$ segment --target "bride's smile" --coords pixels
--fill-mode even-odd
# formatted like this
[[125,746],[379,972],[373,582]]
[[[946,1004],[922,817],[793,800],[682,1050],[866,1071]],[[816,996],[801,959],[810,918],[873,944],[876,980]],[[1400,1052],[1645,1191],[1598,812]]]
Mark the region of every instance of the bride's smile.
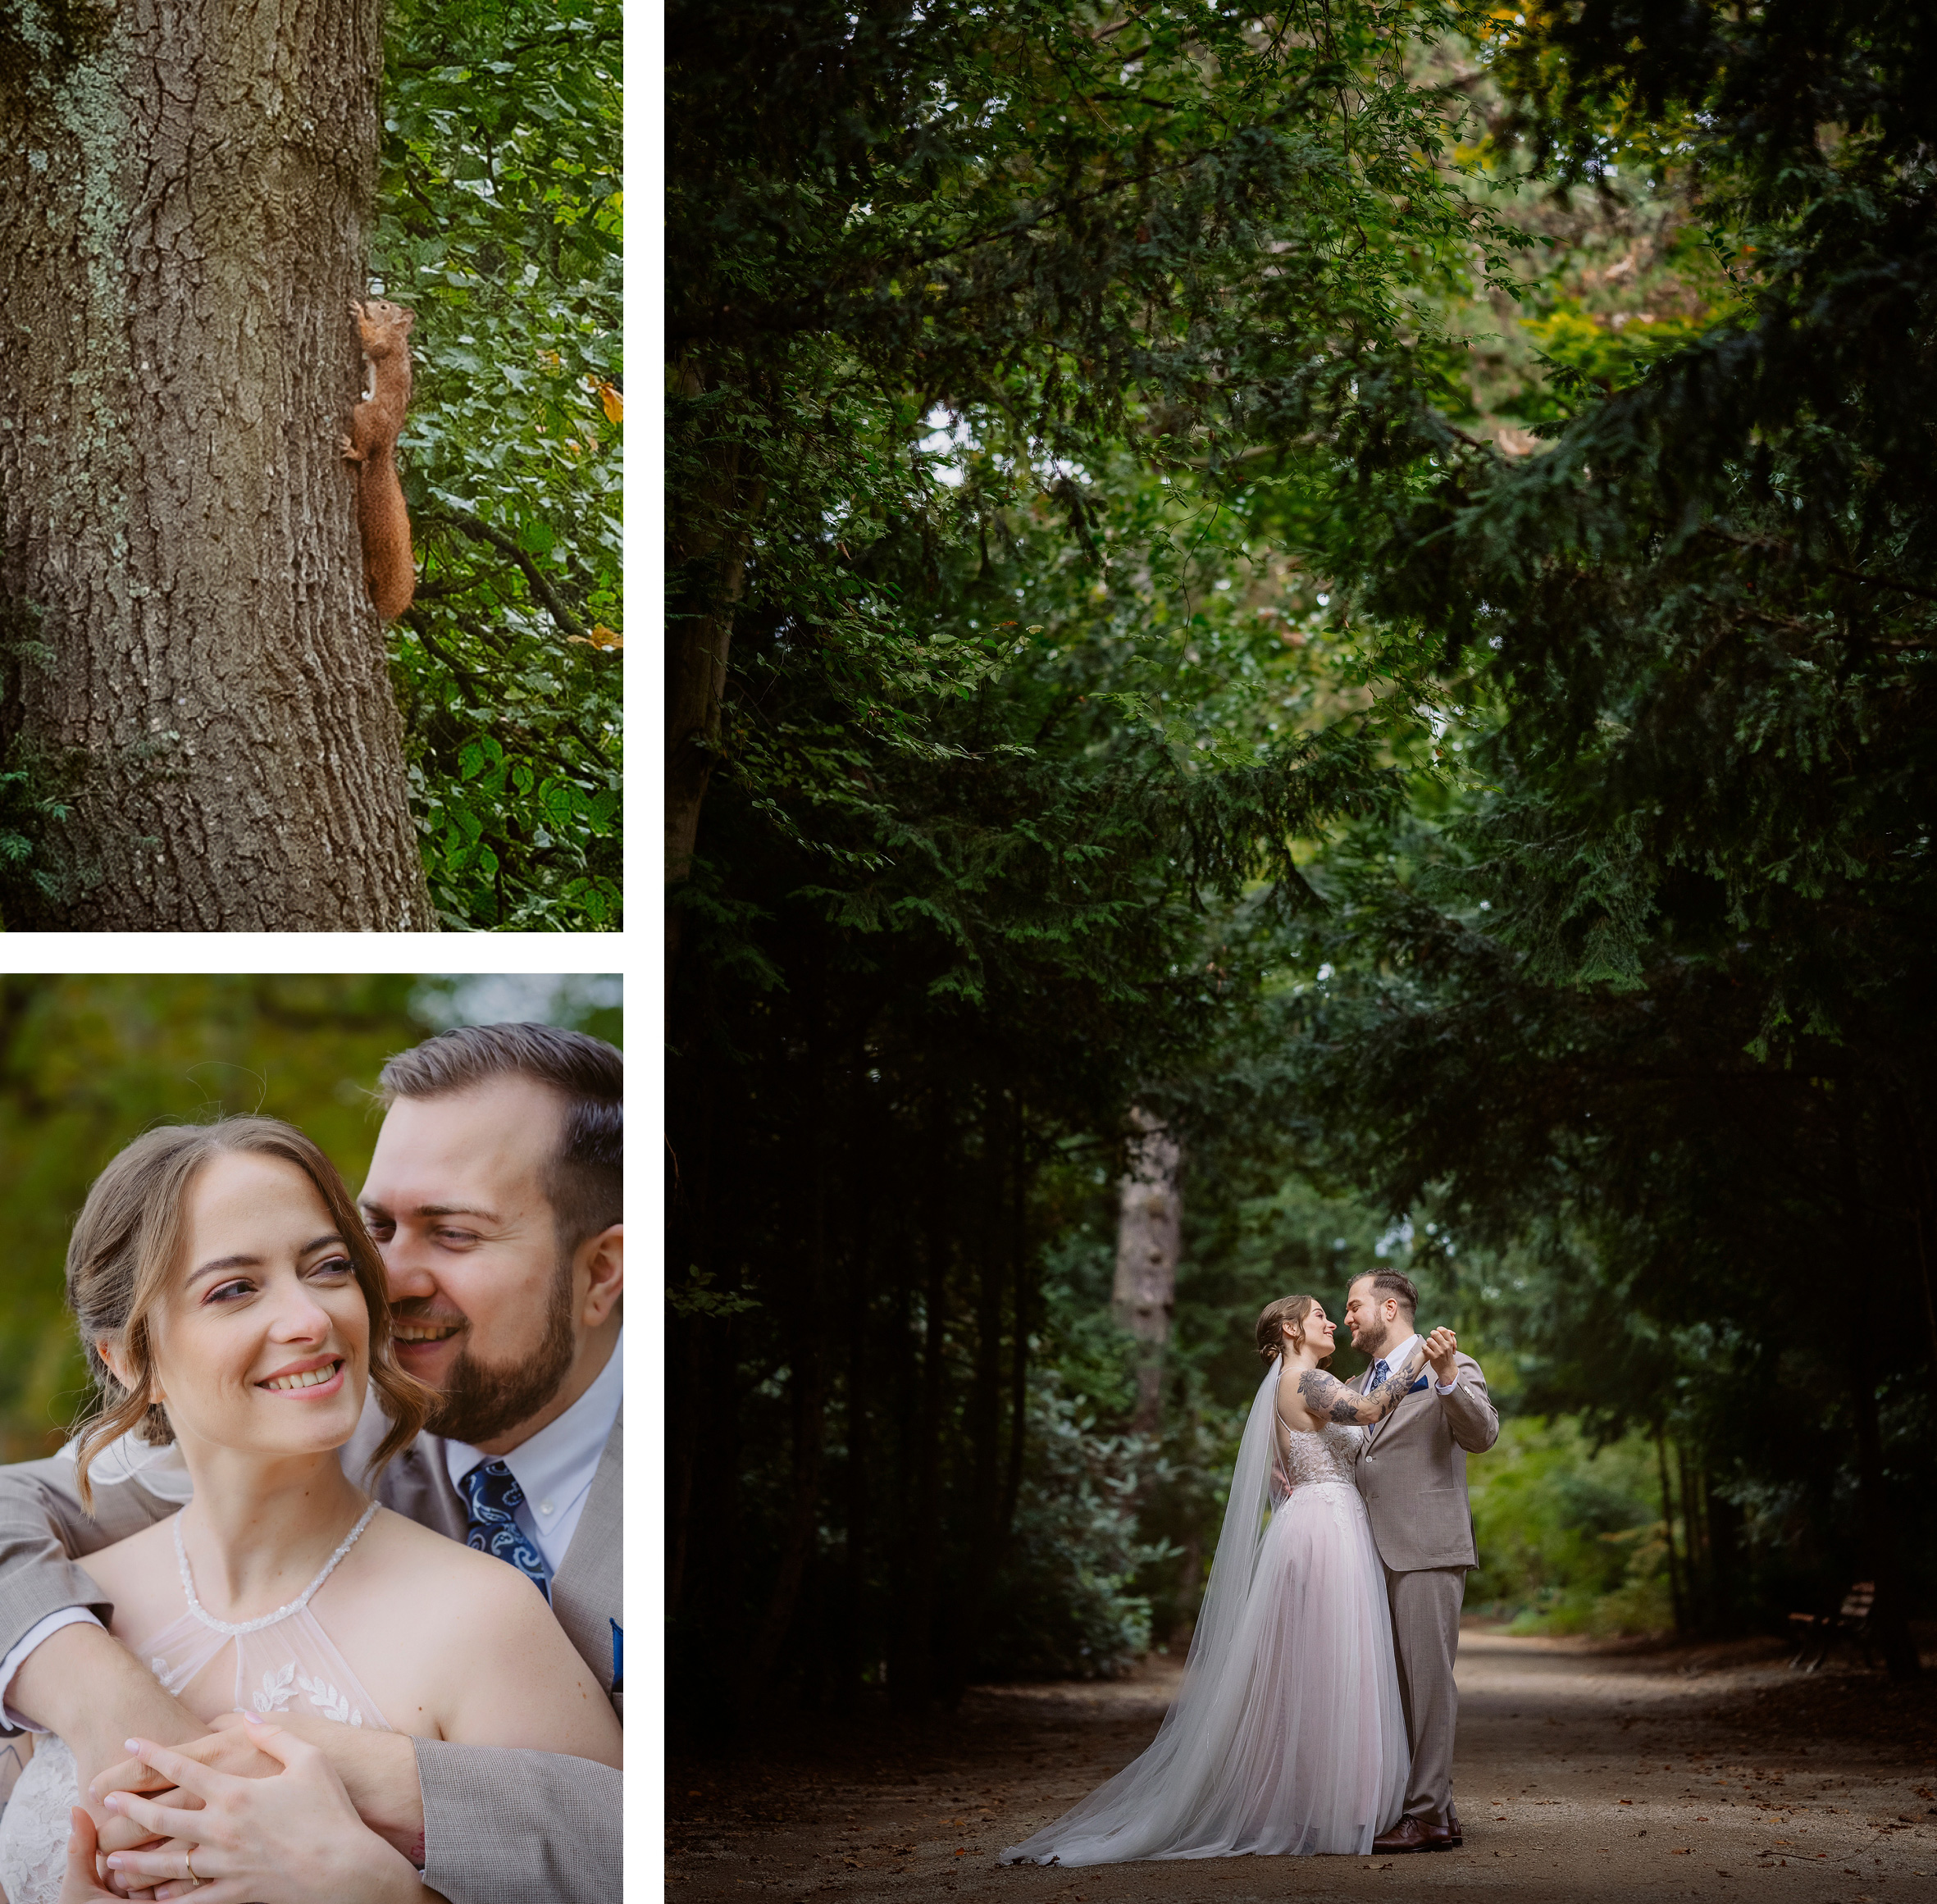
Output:
[[298,1165],[276,1155],[239,1151],[213,1155],[201,1167],[183,1200],[180,1264],[149,1316],[153,1387],[189,1460],[220,1449],[232,1456],[315,1455],[340,1446],[353,1430],[363,1403],[369,1358],[369,1310],[345,1243],[314,1184]]

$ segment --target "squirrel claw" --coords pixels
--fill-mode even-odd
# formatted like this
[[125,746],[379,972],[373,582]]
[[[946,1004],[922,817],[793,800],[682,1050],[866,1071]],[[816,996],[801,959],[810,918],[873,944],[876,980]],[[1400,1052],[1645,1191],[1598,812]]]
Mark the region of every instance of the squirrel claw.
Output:
[[340,452],[344,459],[360,463],[365,459],[358,450],[352,438],[346,433],[339,437]]

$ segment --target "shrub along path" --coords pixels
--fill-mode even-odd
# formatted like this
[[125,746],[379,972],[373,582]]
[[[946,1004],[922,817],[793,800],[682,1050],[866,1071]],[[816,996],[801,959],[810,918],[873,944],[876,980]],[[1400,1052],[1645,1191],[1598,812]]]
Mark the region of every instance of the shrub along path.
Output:
[[746,1899],[1000,1900],[1002,1904],[1101,1904],[1157,1899],[1245,1904],[1473,1891],[1513,1900],[1754,1898],[1761,1904],[1880,1904],[1937,1893],[1937,1686],[1893,1688],[1880,1676],[1838,1668],[1807,1678],[1788,1673],[1775,1641],[1673,1647],[1519,1638],[1471,1626],[1462,1637],[1457,1788],[1465,1843],[1461,1852],[1395,1858],[1247,1859],[1134,1864],[1076,1870],[998,1866],[996,1856],[1133,1756],[1154,1732],[1179,1675],[1175,1661],[1154,1658],[1133,1679],[1108,1683],[978,1687],[955,1714],[918,1724],[877,1715],[788,1715],[765,1740],[723,1761],[674,1756],[668,1803],[668,1896],[678,1904]]

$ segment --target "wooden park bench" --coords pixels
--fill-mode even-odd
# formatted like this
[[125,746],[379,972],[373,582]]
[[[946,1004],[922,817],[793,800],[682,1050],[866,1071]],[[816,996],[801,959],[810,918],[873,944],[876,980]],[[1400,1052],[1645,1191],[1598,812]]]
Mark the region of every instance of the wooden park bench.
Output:
[[1789,1663],[1792,1669],[1801,1665],[1807,1673],[1816,1670],[1839,1642],[1848,1643],[1860,1651],[1866,1668],[1873,1665],[1869,1640],[1871,1615],[1875,1589],[1874,1582],[1853,1583],[1836,1613],[1790,1613],[1789,1621],[1802,1628],[1798,1651]]

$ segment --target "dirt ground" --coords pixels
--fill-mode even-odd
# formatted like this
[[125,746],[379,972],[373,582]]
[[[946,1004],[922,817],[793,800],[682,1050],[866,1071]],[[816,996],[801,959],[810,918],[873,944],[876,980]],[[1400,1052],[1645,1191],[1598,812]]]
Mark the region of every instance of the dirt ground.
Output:
[[1462,1634],[1456,1788],[1465,1842],[1459,1851],[1386,1860],[1332,1857],[1146,1862],[1077,1870],[1000,1866],[996,1857],[1134,1756],[1154,1733],[1179,1676],[1175,1662],[1154,1658],[1135,1678],[1110,1683],[978,1687],[956,1713],[916,1724],[879,1715],[791,1717],[774,1737],[724,1760],[674,1756],[668,1765],[667,1880],[672,1904],[732,1900],[987,1900],[1013,1904],[1359,1900],[1405,1890],[1433,1896],[1476,1890],[1508,1899],[1755,1899],[1757,1904],[1887,1904],[1937,1897],[1937,1679],[1904,1690],[1850,1665],[1798,1675],[1773,1639],[1675,1648],[1520,1638],[1472,1624]]

